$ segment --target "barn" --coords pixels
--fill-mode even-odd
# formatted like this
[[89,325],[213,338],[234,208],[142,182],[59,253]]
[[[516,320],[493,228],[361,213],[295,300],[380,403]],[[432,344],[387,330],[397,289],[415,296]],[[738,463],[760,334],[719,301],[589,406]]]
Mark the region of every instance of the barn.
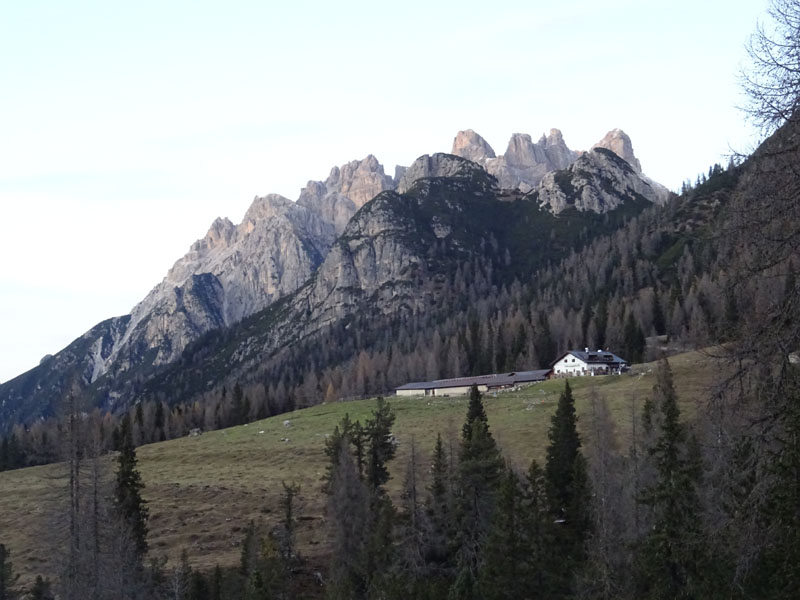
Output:
[[468,394],[472,385],[477,385],[480,392],[488,392],[507,389],[512,389],[520,385],[547,380],[551,372],[550,368],[545,370],[523,371],[467,377],[408,383],[395,389],[397,396],[452,396]]

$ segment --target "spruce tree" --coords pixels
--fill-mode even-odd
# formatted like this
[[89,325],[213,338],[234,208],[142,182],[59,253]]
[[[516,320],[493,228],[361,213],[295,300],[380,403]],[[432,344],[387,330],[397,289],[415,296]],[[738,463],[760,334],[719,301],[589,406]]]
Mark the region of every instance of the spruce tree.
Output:
[[369,534],[368,527],[370,505],[369,491],[359,476],[355,463],[349,449],[349,440],[344,436],[343,443],[339,444],[337,461],[330,473],[330,478],[326,490],[328,494],[328,516],[332,531],[332,541],[329,580],[325,595],[332,600],[345,600],[365,598],[367,594],[369,577],[367,569],[365,551],[366,541]]
[[556,597],[570,595],[576,574],[585,560],[585,542],[589,529],[589,484],[585,461],[580,449],[581,441],[577,429],[577,418],[570,384],[565,381],[565,388],[559,399],[557,409],[551,421],[545,469],[548,500],[552,516],[558,526],[554,531],[554,551],[557,556],[553,575],[554,585],[552,594]]
[[480,394],[473,388],[466,422],[463,428],[458,477],[457,517],[459,534],[457,576],[450,593],[450,598],[476,598],[478,593],[476,586],[477,576],[483,557],[483,548],[495,508],[496,498],[504,467],[499,451],[489,429]]
[[656,470],[656,481],[643,490],[639,501],[652,509],[653,526],[640,545],[636,556],[638,593],[642,597],[658,599],[691,598],[703,598],[702,581],[706,565],[700,521],[700,503],[697,490],[701,472],[697,444],[691,443],[685,427],[680,421],[680,415],[670,367],[665,358],[658,364],[657,381],[653,390],[653,405],[660,418],[656,441],[647,450]]
[[565,380],[565,388],[559,399],[556,411],[551,420],[551,426],[548,434],[549,444],[546,453],[546,460],[545,471],[551,508],[556,519],[567,519],[569,507],[573,505],[573,498],[575,491],[575,462],[580,453],[581,442],[577,429],[577,419],[574,402],[569,382]]
[[448,458],[441,438],[441,434],[437,434],[437,441],[435,446],[431,464],[431,482],[428,489],[429,493],[426,509],[430,526],[427,549],[427,561],[435,566],[433,570],[445,575],[452,569],[452,533],[453,526],[452,499],[449,491],[450,487],[448,465]]
[[243,391],[239,383],[237,382],[234,387],[233,392],[231,410],[231,425],[241,425],[247,422],[247,416],[245,413],[245,407]]
[[478,577],[478,588],[483,599],[490,600],[514,600],[520,597],[520,589],[528,589],[527,584],[530,578],[530,541],[527,537],[529,530],[524,526],[523,495],[519,479],[513,470],[507,468],[499,488],[497,504],[483,552],[484,556]]
[[52,591],[50,580],[41,578],[41,575],[37,575],[29,596],[30,600],[54,600],[55,598]]
[[130,418],[127,414],[123,417],[120,432],[120,439],[121,447],[117,462],[116,483],[114,492],[115,508],[118,517],[127,528],[131,537],[139,563],[144,557],[148,548],[146,539],[147,533],[147,521],[149,512],[141,495],[144,485],[137,467],[136,451],[134,446]]
[[482,400],[482,395],[478,389],[477,385],[473,384],[470,389],[468,409],[467,415],[462,430],[462,440],[468,440],[472,433],[472,424],[475,419],[480,420],[488,429],[488,420]]
[[368,454],[366,468],[366,482],[371,490],[376,491],[389,480],[389,475],[387,464],[396,454],[396,446],[390,430],[395,422],[395,415],[391,407],[382,397],[377,397],[377,405],[371,419],[367,421],[364,429],[368,446]]
[[[351,444],[354,428],[359,422],[353,423],[350,418],[347,412],[339,423],[335,427],[333,432],[325,441],[324,453],[327,459],[326,472],[323,478],[324,482],[324,492],[331,493],[330,487],[334,472],[338,468],[340,460],[340,454],[343,447],[347,448]],[[364,472],[357,468],[360,480]]]
[[18,576],[14,575],[12,564],[10,558],[10,554],[5,545],[0,544],[0,600],[13,600],[17,598],[15,590],[15,584]]
[[209,600],[222,600],[223,580],[222,571],[219,565],[217,564],[214,569],[211,581],[209,593]]
[[551,597],[552,575],[556,570],[553,563],[559,559],[553,553],[554,527],[547,496],[547,484],[544,471],[537,462],[533,460],[526,475],[526,482],[522,504],[522,509],[524,518],[523,525],[528,542],[527,553],[530,563],[530,569],[527,574],[526,588],[531,599],[543,599]]

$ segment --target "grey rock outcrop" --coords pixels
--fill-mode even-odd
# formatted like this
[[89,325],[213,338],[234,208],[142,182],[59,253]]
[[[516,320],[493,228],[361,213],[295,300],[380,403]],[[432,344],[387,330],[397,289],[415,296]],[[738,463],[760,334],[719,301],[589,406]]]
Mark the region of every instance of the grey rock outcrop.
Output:
[[350,219],[358,209],[382,191],[395,188],[394,180],[384,172],[384,168],[372,154],[361,160],[354,160],[340,167],[333,167],[328,178],[323,182],[310,180],[302,191],[297,202],[319,216],[322,220],[333,224],[337,234],[341,234]]
[[459,156],[483,165],[487,159],[497,158],[495,152],[485,139],[471,129],[468,129],[463,131],[459,131],[454,140],[452,147],[451,154]]
[[487,170],[498,179],[500,186],[504,188],[517,188],[523,191],[528,191],[536,186],[546,174],[552,171],[566,168],[577,158],[577,154],[569,149],[564,142],[561,132],[557,129],[552,129],[547,137],[543,135],[535,144],[528,134],[513,134],[510,140],[505,154],[494,160],[487,161]]
[[638,173],[642,172],[641,164],[634,154],[631,139],[623,130],[617,128],[608,132],[602,139],[591,148],[604,148],[610,150],[628,162]]
[[539,185],[533,193],[538,199],[540,205],[556,215],[569,207],[581,211],[590,211],[602,213],[615,209],[626,201],[643,200],[658,204],[665,202],[669,196],[669,192],[662,186],[654,183],[636,171],[633,166],[613,152],[604,148],[596,148],[591,151],[583,154],[568,168],[546,174]]
[[[549,172],[567,168],[583,153],[569,149],[560,130],[553,129],[534,143],[530,135],[518,133],[513,134],[504,155],[496,156],[488,142],[473,130],[468,129],[458,133],[453,143],[452,154],[460,156],[481,164],[488,172],[496,177],[501,188],[510,189],[519,189],[524,192],[534,189]],[[630,137],[620,129],[610,130],[593,148],[604,148],[613,152],[628,162],[637,173],[642,173],[641,165],[634,153]],[[668,192],[660,184],[648,179],[652,186],[661,188],[662,196]]]
[[215,220],[204,237],[193,244],[186,255],[176,261],[163,280],[126,317],[113,320],[114,327],[89,341],[89,351],[83,359],[82,377],[88,384],[107,373],[128,370],[143,361],[157,365],[173,362],[189,343],[211,330],[233,324],[300,288],[324,260],[335,240],[358,209],[380,192],[394,187],[394,181],[384,173],[383,166],[370,154],[365,159],[352,161],[340,167],[334,167],[325,182],[311,181],[302,191],[298,203],[274,194],[255,198],[238,226],[226,218]]
[[438,153],[431,155],[424,155],[415,160],[405,171],[397,186],[397,193],[406,193],[417,180],[430,177],[468,177],[472,174],[483,170],[478,164],[455,155],[442,153]]
[[562,134],[559,129],[551,129],[550,133],[534,143],[530,135],[517,133],[512,135],[505,154],[496,157],[490,145],[479,135],[471,130],[460,131],[453,142],[452,153],[480,164],[492,175],[496,177],[501,188],[510,189],[519,189],[525,192],[530,191],[541,181],[545,174],[554,170],[566,168],[577,158],[578,154],[567,147]]

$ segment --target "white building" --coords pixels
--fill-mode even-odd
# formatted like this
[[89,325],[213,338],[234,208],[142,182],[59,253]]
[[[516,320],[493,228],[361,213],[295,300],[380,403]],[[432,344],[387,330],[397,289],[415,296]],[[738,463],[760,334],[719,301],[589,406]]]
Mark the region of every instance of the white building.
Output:
[[583,351],[571,350],[565,353],[553,363],[553,376],[558,377],[618,374],[627,369],[628,365],[626,361],[613,353],[601,350],[591,351],[587,348]]

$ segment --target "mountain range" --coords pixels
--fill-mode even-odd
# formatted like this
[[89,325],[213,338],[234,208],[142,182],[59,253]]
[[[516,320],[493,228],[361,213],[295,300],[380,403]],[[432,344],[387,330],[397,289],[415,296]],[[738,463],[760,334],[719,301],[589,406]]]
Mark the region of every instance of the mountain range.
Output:
[[508,282],[590,240],[576,236],[576,229],[626,206],[618,218],[668,200],[670,192],[644,175],[628,135],[616,128],[585,153],[568,149],[559,130],[554,129],[534,143],[528,134],[513,134],[504,155],[498,156],[482,137],[470,129],[456,134],[450,154],[424,155],[389,177],[374,155],[333,168],[325,181],[309,181],[295,201],[273,194],[255,198],[239,224],[219,218],[129,314],[105,320],[30,371],[0,386],[0,429],[55,413],[62,398],[69,392],[90,394],[96,405],[113,410],[130,406],[155,381],[174,376],[188,347],[193,351],[211,334],[244,330],[257,321],[260,333],[231,341],[215,376],[208,372],[194,391],[215,386],[229,375],[293,344],[362,314],[375,313],[393,318],[423,313],[436,301],[436,284],[465,262],[493,252],[495,268]]

